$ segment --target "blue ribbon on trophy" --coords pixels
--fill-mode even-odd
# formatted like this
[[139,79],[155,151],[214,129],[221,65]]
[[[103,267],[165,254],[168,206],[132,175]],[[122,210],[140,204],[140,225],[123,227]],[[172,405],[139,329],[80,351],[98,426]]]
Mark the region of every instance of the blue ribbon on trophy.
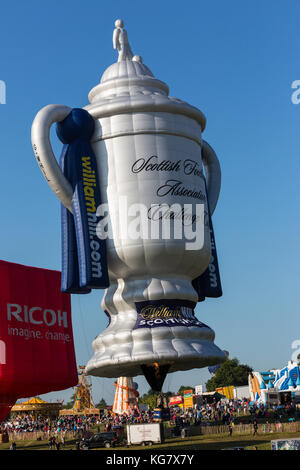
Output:
[[62,244],[62,281],[61,286],[63,292],[83,294],[88,293],[93,289],[102,289],[109,286],[109,282],[105,240],[98,237],[96,231],[98,221],[97,208],[101,204],[100,195],[100,189],[97,170],[97,162],[90,141],[93,134],[95,125],[94,120],[88,112],[79,108],[74,108],[66,118],[57,124],[56,132],[59,138],[64,144],[60,160],[60,165],[65,176],[73,188],[72,207],[72,213],[62,205],[61,210]]
[[221,297],[222,295],[221,277],[220,276],[218,260],[216,246],[214,232],[210,210],[208,201],[206,184],[206,180],[204,178],[205,185],[207,204],[208,220],[210,233],[211,247],[211,256],[209,264],[206,270],[202,274],[192,281],[192,284],[198,295],[198,302],[204,301],[206,297],[210,297],[214,298]]

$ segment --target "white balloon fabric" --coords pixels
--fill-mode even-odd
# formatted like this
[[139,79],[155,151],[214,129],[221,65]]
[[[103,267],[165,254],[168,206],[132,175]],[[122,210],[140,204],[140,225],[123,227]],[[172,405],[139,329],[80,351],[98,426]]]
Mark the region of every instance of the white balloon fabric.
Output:
[[[217,364],[225,360],[225,355],[214,343],[214,331],[195,318],[194,311],[198,297],[191,281],[203,273],[209,264],[211,252],[209,227],[204,217],[202,224],[202,244],[195,248],[189,249],[190,235],[185,229],[181,237],[172,232],[168,238],[161,231],[152,236],[151,227],[163,219],[175,220],[181,214],[181,227],[194,224],[197,207],[203,205],[203,218],[209,205],[212,213],[217,203],[221,181],[221,173],[218,159],[212,148],[201,139],[207,121],[201,111],[185,102],[168,96],[169,90],[167,85],[153,76],[140,57],[124,54],[104,72],[100,83],[89,92],[90,104],[84,108],[95,120],[95,131],[91,142],[97,160],[102,202],[107,204],[110,216],[109,225],[111,235],[106,241],[110,286],[105,292],[101,306],[110,318],[109,326],[93,341],[94,355],[85,367],[88,374],[103,377],[137,376],[143,373],[143,367],[165,367],[172,372]],[[50,120],[47,116],[48,110],[55,113],[51,107],[38,114],[33,125],[32,137],[35,153],[40,147],[45,177],[48,167],[53,167],[53,153],[41,143],[40,130],[48,138]],[[57,181],[53,184],[53,173],[49,183],[65,205],[69,207],[67,184],[57,168]],[[136,213],[130,212],[137,204],[146,210],[146,217],[136,222]],[[135,233],[140,229],[140,237],[134,237],[128,229],[135,222]],[[64,108],[57,107],[57,120],[64,116]],[[41,124],[39,115],[45,120],[45,131]],[[100,222],[99,234],[103,228]]]

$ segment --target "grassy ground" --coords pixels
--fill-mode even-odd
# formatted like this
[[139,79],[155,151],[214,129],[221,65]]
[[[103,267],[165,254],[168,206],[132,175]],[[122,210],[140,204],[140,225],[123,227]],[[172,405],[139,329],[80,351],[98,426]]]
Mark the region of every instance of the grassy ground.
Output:
[[[250,435],[237,436],[217,435],[188,437],[184,439],[178,438],[169,439],[163,444],[151,446],[153,447],[132,446],[128,448],[117,446],[113,450],[138,450],[142,451],[146,449],[157,450],[164,452],[188,450],[220,450],[226,448],[239,447],[243,447],[250,450],[255,450],[255,446],[259,450],[270,450],[271,446],[270,441],[275,439],[300,438],[300,433],[271,433],[269,434],[262,434],[255,436]],[[48,441],[17,441],[17,450],[49,450]],[[61,450],[76,450],[75,444],[76,440],[71,441],[67,441],[64,447],[61,447]],[[0,444],[0,450],[8,450],[11,443]],[[101,448],[95,450],[107,450]]]

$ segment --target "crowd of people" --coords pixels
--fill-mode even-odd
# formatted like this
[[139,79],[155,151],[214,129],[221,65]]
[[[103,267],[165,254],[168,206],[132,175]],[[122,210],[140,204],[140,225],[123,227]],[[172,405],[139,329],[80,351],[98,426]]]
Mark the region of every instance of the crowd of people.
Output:
[[270,430],[270,420],[275,422],[278,429],[282,421],[295,421],[297,416],[297,408],[295,402],[274,405],[254,404],[248,400],[222,400],[211,403],[206,403],[179,414],[174,412],[172,418],[176,426],[180,428],[188,427],[192,424],[202,426],[207,426],[220,425],[227,426],[230,437],[234,427],[237,423],[242,424],[251,424],[253,427],[253,435],[258,434],[258,425],[260,422],[264,423],[265,431]]
[[[151,423],[155,418],[152,410],[141,410],[137,408],[128,414],[118,415],[106,411],[100,415],[92,415],[88,416],[80,415],[61,416],[55,419],[43,416],[36,416],[29,414],[12,417],[3,422],[1,431],[14,434],[38,432],[43,434],[43,439],[47,438],[51,449],[64,444],[66,434],[76,437],[82,437],[88,434],[92,428],[103,431],[112,431],[126,428],[126,424]],[[203,403],[196,406],[192,409],[182,410],[178,407],[170,407],[170,424],[179,429],[183,429],[192,426],[203,426],[224,425],[228,427],[228,431],[231,436],[234,427],[237,422],[241,424],[252,423],[253,427],[253,434],[257,433],[259,421],[267,422],[271,418],[279,422],[284,419],[294,422],[296,415],[296,406],[294,402],[283,405],[257,406],[245,399],[243,400],[221,400],[210,403]]]
[[81,432],[88,431],[93,426],[99,422],[99,417],[94,415],[88,416],[62,416],[55,419],[41,415],[24,414],[7,419],[2,425],[3,429],[10,433],[37,432],[42,432],[46,434],[52,435],[62,434],[68,432],[76,434]]
[[242,424],[245,424],[249,422],[249,416],[251,417],[250,422],[257,421],[261,419],[267,419],[272,417],[276,420],[281,420],[287,418],[294,419],[297,410],[295,402],[288,403],[284,405],[269,405],[267,406],[263,404],[259,405],[254,404],[248,400],[244,399],[242,400],[221,400],[210,403],[204,403],[192,410],[188,410],[183,414],[186,420],[196,425],[226,425],[238,422]]

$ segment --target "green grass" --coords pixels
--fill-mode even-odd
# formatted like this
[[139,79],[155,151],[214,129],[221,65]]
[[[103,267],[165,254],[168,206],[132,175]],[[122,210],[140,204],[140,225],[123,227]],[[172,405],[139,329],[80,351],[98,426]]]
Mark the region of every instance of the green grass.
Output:
[[[146,449],[157,450],[164,452],[188,450],[220,450],[229,447],[243,447],[249,449],[254,449],[256,445],[258,450],[271,450],[270,441],[276,439],[281,439],[300,438],[300,433],[271,433],[269,434],[260,434],[256,436],[248,435],[238,435],[234,436],[234,434],[230,437],[226,435],[195,436],[183,439],[177,438],[168,439],[164,444],[156,445],[149,447],[136,446],[124,447],[117,446],[113,450],[137,450],[142,451]],[[17,446],[17,450],[49,450],[48,441],[16,441]],[[66,441],[65,447],[61,447],[61,450],[75,450],[75,445],[76,439],[70,441]],[[8,450],[11,443],[0,444],[0,450]],[[102,450],[107,451],[105,448],[92,449],[96,451]]]

